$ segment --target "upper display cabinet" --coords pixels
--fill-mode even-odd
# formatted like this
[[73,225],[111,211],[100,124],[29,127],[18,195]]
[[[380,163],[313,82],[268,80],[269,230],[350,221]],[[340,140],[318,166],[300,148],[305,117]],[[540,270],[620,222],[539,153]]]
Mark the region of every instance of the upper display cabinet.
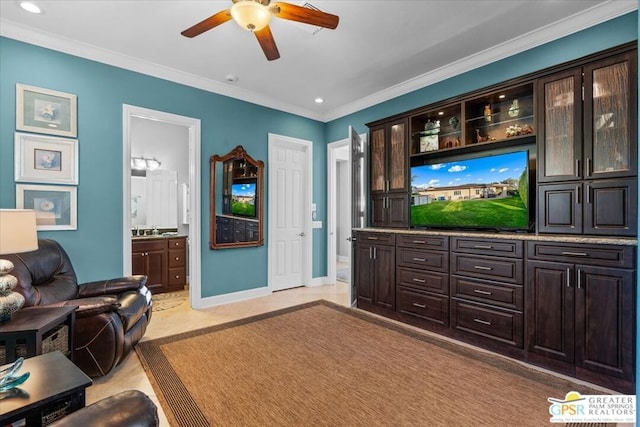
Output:
[[411,135],[410,156],[427,157],[438,152],[468,149],[483,144],[493,144],[509,141],[508,145],[517,144],[517,139],[528,138],[522,143],[530,143],[535,135],[534,102],[534,82],[527,82],[521,84],[498,89],[473,98],[450,104],[430,106],[428,110],[418,112],[411,117]]
[[534,134],[534,99],[533,82],[519,86],[502,89],[465,102],[465,145],[492,142]]

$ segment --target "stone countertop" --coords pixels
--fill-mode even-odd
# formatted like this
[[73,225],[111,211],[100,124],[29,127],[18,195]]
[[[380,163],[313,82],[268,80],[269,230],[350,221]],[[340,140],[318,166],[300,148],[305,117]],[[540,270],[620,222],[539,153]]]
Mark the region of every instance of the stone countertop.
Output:
[[467,237],[499,239],[532,240],[549,242],[568,243],[603,244],[637,246],[638,242],[637,238],[611,237],[586,236],[578,235],[560,235],[528,233],[490,232],[452,230],[430,230],[408,229],[384,228],[357,228],[353,231],[380,232],[399,234],[431,235],[436,236],[444,236]]
[[159,239],[185,238],[189,236],[180,234],[174,235],[164,235],[160,234],[158,235],[154,235],[136,236],[132,236],[132,241],[152,240]]

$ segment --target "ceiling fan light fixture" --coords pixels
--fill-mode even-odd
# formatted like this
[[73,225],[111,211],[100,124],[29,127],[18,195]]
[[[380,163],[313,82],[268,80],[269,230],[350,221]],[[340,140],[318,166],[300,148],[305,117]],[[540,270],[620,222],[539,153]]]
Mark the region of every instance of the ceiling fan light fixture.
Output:
[[259,0],[242,0],[234,3],[230,10],[231,15],[238,24],[239,26],[248,31],[254,32],[262,29],[268,25],[271,19],[272,15],[268,7],[264,6]]

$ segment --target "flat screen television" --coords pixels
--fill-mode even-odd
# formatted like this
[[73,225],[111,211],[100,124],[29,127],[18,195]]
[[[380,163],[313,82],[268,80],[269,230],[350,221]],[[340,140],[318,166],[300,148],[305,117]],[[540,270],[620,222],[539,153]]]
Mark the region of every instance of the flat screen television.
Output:
[[531,222],[529,192],[529,156],[528,149],[497,154],[488,154],[460,160],[411,166],[411,192],[410,223],[413,228],[485,229],[510,230],[529,230]]
[[246,217],[256,217],[256,182],[247,182],[245,183],[234,183],[231,187],[231,214]]

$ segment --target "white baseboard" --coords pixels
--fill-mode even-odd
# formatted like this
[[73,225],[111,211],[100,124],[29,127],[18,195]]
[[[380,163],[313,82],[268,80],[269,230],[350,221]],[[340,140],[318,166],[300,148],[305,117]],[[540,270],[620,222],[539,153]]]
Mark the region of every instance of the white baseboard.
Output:
[[196,300],[192,306],[195,309],[207,308],[225,304],[247,300],[264,296],[269,295],[272,293],[267,286],[259,288],[242,291],[221,295],[202,298]]
[[328,284],[329,284],[329,278],[326,276],[322,276],[324,277],[320,277],[312,278],[310,284],[306,286],[309,287],[313,287],[322,286]]
[[338,262],[346,263],[349,262],[349,256],[345,256],[339,255],[337,257]]

